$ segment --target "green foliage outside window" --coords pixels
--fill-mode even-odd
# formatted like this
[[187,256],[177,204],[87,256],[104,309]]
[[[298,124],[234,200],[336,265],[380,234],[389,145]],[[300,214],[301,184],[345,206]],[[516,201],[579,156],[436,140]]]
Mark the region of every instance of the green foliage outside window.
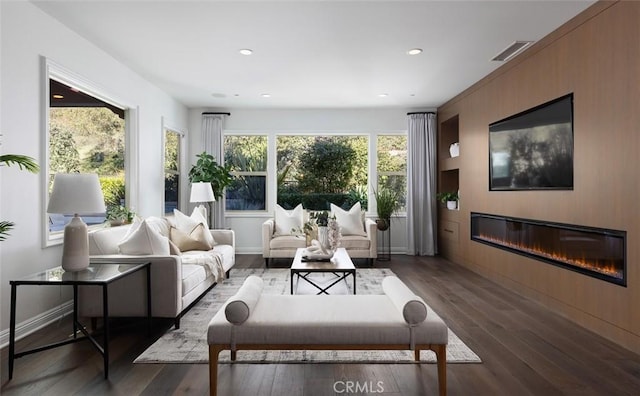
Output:
[[225,149],[225,164],[232,166],[234,177],[233,183],[227,188],[225,198],[227,210],[266,210],[266,181],[267,159],[267,137],[263,135],[250,135],[242,136],[230,135],[225,137],[224,143]]
[[286,208],[292,208],[301,202],[305,208],[315,210],[328,210],[330,202],[347,209],[356,202],[360,202],[363,207],[367,208],[368,156],[368,138],[364,136],[289,136],[283,135],[277,137],[277,160],[278,172],[277,203]]

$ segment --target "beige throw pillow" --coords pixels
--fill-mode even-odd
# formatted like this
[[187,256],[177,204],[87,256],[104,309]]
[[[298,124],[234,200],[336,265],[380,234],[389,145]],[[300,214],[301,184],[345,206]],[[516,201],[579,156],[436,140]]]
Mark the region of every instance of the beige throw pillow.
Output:
[[194,208],[194,210],[191,216],[188,216],[175,208],[174,211],[175,227],[184,233],[188,235],[191,233],[198,224],[202,224],[206,232],[204,236],[206,241],[209,245],[209,250],[215,245],[215,241],[208,229],[206,220],[198,208]]
[[199,224],[188,234],[176,228],[170,228],[170,240],[177,246],[180,251],[185,251],[196,250],[207,251],[211,249],[211,246],[206,242],[205,235],[209,230],[205,230],[203,224]]
[[341,234],[345,236],[350,235],[366,236],[367,235],[364,228],[361,206],[359,202],[356,202],[348,212],[344,210],[335,204],[331,204],[331,210],[336,219],[337,222],[340,227]]

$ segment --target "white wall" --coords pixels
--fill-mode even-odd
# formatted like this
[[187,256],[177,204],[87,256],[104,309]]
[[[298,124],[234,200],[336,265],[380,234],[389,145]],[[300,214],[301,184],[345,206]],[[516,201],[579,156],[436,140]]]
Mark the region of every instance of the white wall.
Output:
[[[137,154],[140,178],[138,188],[141,193],[135,209],[142,216],[161,215],[164,190],[162,162],[162,117],[179,128],[187,129],[188,113],[185,107],[98,48],[28,2],[2,2],[0,4],[1,31],[1,111],[0,130],[3,135],[1,147],[2,153],[25,154],[40,160],[43,137],[41,129],[41,93],[43,86],[40,56],[44,56],[98,86],[107,93],[139,108],[139,149]],[[7,240],[0,243],[0,288],[1,310],[0,322],[4,341],[9,324],[10,280],[32,273],[57,266],[61,256],[61,246],[44,248],[41,239],[42,215],[40,198],[42,186],[40,176],[19,171],[14,167],[3,167],[0,171],[0,220],[13,220],[17,225]],[[17,322],[23,326],[36,317],[68,301],[69,292],[55,287],[20,287],[18,293]]]
[[[227,118],[224,127],[225,131],[258,131],[271,135],[284,132],[305,132],[316,134],[325,132],[334,133],[368,133],[374,135],[380,132],[388,132],[407,131],[406,113],[412,111],[435,111],[431,109],[346,109],[290,110],[246,110],[210,109],[196,108],[189,111],[190,153],[187,169],[194,163],[196,154],[202,152],[201,121],[202,112],[228,112],[232,114]],[[274,199],[270,199],[266,211],[262,213],[227,215],[226,225],[236,231],[237,253],[262,253],[261,226],[265,219],[272,216],[274,209]],[[391,244],[392,253],[406,254],[407,242],[405,217],[393,219],[392,226],[393,230]],[[275,198],[275,186],[269,185],[268,195]],[[374,218],[374,213],[368,215]]]

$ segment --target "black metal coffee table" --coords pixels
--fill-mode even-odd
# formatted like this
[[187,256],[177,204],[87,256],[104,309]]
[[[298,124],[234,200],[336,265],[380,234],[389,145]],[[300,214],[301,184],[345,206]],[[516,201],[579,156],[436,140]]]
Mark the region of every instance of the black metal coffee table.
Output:
[[[306,249],[300,247],[296,252],[291,268],[291,294],[294,294],[294,281],[296,274],[299,282],[301,278],[317,289],[319,294],[329,294],[328,290],[343,280],[346,281],[350,274],[353,278],[353,294],[356,295],[356,269],[345,248],[338,248],[330,261],[304,261],[303,256]],[[324,287],[312,279],[310,275],[314,273],[333,273],[336,277],[335,281]]]

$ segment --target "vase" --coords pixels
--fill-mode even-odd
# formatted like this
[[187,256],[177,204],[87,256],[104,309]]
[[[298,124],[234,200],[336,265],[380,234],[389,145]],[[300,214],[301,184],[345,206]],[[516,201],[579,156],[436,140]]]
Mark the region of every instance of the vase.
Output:
[[447,201],[447,209],[452,210],[456,210],[457,208],[457,201]]
[[449,148],[450,155],[452,158],[460,156],[459,155],[459,143],[457,142],[453,143],[452,143]]
[[329,244],[328,231],[328,227],[324,226],[319,226],[318,229],[318,240],[323,248],[327,249],[327,251],[330,247]]

